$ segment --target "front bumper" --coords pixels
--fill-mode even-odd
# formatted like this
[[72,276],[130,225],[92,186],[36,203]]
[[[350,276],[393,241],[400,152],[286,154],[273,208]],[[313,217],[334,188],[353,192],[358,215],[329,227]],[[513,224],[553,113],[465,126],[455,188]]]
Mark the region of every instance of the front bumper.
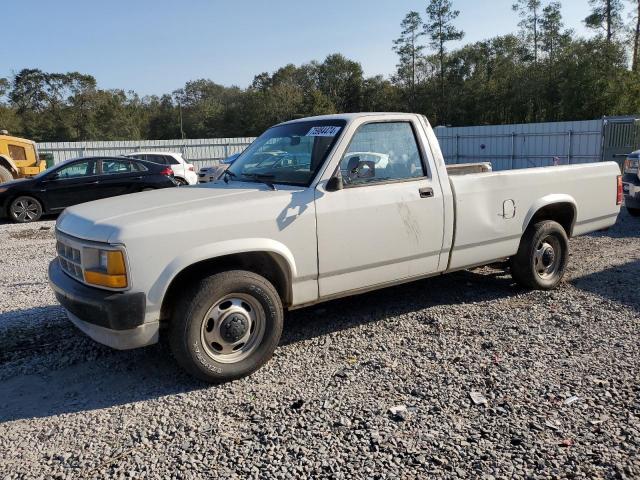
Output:
[[625,198],[625,206],[633,208],[640,208],[640,178],[636,175],[628,174],[623,175],[623,191]]
[[59,303],[65,308],[71,321],[81,330],[96,341],[117,349],[129,349],[136,348],[158,342],[159,322],[144,323],[146,303],[146,297],[144,293],[116,293],[87,286],[72,278],[63,271],[57,259],[53,259],[49,266],[49,282]]

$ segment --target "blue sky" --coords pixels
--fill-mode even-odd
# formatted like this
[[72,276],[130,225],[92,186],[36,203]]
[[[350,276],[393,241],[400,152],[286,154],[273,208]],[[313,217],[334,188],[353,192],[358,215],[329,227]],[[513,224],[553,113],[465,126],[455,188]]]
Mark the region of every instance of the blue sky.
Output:
[[[386,76],[394,71],[396,56],[391,50],[392,40],[399,35],[399,23],[409,10],[425,11],[426,0],[273,0],[269,1],[251,0],[100,0],[2,0],[4,46],[0,66],[0,76],[8,76],[26,67],[59,72],[78,71],[95,75],[101,88],[121,88],[134,90],[141,94],[158,94],[172,92],[191,79],[208,78],[222,84],[246,87],[257,73],[273,70],[288,63],[300,64],[314,59],[321,60],[329,53],[339,52],[361,63],[367,75],[382,74]],[[510,7],[514,0],[454,0],[454,6],[461,11],[457,24],[467,32],[464,42],[479,40],[517,30],[518,19]],[[586,34],[581,22],[588,12],[588,0],[563,0],[563,11],[566,24],[581,34]]]

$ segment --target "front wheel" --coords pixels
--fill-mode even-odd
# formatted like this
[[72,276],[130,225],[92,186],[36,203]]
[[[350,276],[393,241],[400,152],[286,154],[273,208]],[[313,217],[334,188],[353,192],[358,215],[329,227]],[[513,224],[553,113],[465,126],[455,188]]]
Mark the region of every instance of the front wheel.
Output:
[[640,217],[640,208],[636,208],[626,207],[629,214],[630,215],[634,217]]
[[514,279],[520,284],[528,288],[546,290],[555,288],[560,282],[564,275],[569,255],[569,250],[567,234],[562,226],[554,221],[546,220],[529,226],[522,237],[518,251],[515,256],[510,259],[511,272]]
[[9,215],[12,220],[19,223],[24,223],[33,222],[39,220],[43,213],[43,208],[39,201],[32,197],[28,196],[21,196],[12,201],[9,207]]
[[184,295],[177,306],[169,328],[169,344],[178,363],[192,375],[204,381],[214,383],[236,379],[252,373],[269,360],[278,344],[283,326],[283,308],[279,295],[271,283],[259,275],[246,271],[237,270],[218,273],[202,280],[189,292]]

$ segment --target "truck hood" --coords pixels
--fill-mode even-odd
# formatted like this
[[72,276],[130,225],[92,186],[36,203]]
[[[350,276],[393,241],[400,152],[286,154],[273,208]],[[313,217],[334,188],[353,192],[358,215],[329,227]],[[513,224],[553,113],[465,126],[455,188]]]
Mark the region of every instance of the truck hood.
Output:
[[214,183],[185,187],[171,188],[125,195],[86,203],[67,208],[57,221],[56,228],[63,233],[90,241],[116,243],[123,243],[129,238],[151,236],[152,232],[185,232],[197,230],[198,224],[211,223],[211,218],[215,218],[215,223],[220,227],[238,222],[240,217],[247,217],[247,212],[251,212],[255,219],[273,218],[274,223],[279,213],[290,204],[296,192],[304,191],[302,187],[277,186],[278,190],[274,191],[266,185],[255,183],[232,182],[228,184]]

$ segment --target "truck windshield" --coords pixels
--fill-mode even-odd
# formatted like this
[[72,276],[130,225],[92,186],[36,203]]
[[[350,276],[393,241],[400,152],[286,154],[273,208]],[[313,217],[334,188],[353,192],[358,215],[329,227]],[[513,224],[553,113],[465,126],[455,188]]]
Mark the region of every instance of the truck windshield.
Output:
[[309,186],[335,143],[344,129],[346,122],[342,120],[318,120],[292,123],[273,127],[268,130],[251,144],[228,169],[234,179],[253,182],[265,182],[305,186]]

